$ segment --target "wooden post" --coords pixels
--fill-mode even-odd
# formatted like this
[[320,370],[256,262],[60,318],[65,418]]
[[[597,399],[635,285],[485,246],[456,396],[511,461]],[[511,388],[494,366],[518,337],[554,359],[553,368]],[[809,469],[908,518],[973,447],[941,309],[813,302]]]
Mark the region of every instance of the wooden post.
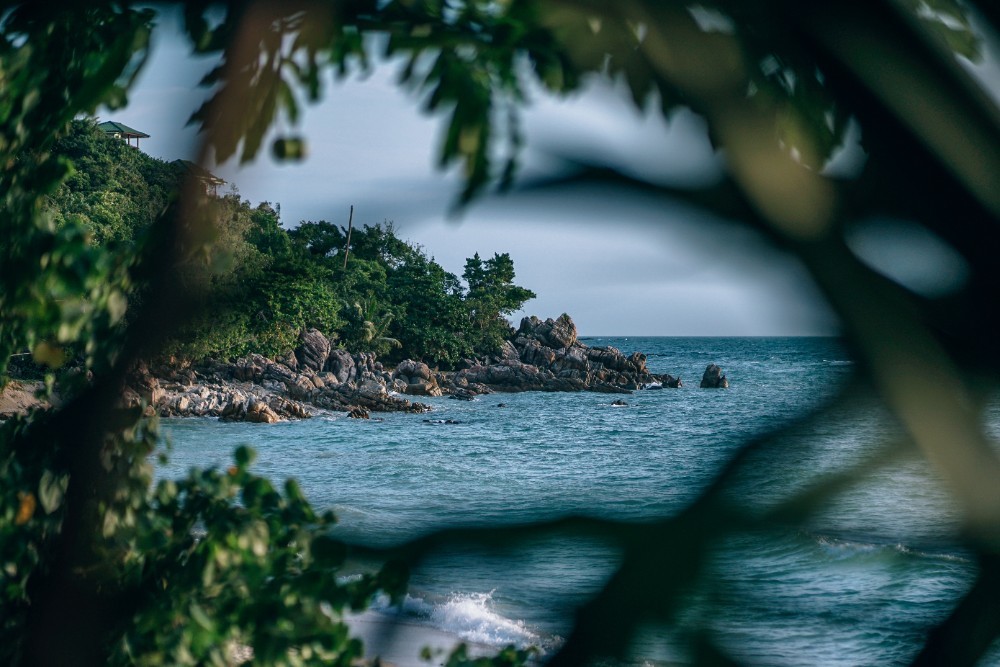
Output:
[[347,270],[346,269],[349,253],[352,228],[353,216],[353,204],[350,208],[349,221],[349,225],[345,250],[343,269]]

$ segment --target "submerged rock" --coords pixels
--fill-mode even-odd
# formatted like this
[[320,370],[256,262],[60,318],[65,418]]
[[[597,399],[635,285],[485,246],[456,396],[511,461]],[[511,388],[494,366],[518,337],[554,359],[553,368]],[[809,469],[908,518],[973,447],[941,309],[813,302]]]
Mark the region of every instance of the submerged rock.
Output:
[[364,408],[359,406],[354,406],[348,413],[348,418],[361,419],[370,419],[370,415],[369,411]]

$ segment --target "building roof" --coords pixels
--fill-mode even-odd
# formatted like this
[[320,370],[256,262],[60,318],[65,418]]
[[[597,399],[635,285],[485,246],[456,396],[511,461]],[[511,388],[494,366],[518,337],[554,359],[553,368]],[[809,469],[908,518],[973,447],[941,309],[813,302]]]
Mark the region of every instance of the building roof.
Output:
[[216,176],[206,169],[194,162],[182,159],[175,159],[172,163],[181,169],[186,175],[194,177],[210,183],[214,185],[221,185],[227,182]]
[[143,138],[149,138],[150,135],[130,127],[122,123],[114,121],[105,121],[98,124],[98,128],[109,134],[120,134],[126,137]]

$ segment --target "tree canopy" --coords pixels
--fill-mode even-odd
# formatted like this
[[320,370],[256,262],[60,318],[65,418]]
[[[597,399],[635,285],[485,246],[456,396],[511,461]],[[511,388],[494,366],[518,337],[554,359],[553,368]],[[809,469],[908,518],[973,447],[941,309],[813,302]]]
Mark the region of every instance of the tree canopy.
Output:
[[[204,133],[204,155],[254,160],[275,121],[298,122],[302,101],[319,102],[330,77],[372,66],[369,37],[378,35],[388,57],[404,59],[401,85],[418,91],[428,112],[444,117],[439,163],[460,166],[464,179],[459,205],[494,185],[513,186],[522,137],[517,118],[530,82],[558,95],[573,92],[593,76],[621,81],[637,108],[691,109],[705,118],[727,168],[719,182],[693,189],[656,184],[594,163],[535,186],[599,182],[664,201],[679,198],[749,226],[799,258],[837,313],[858,359],[858,383],[872,386],[907,433],[857,469],[844,470],[762,513],[751,513],[727,496],[736,473],[802,433],[788,426],[749,441],[685,511],[641,526],[574,519],[509,529],[434,535],[380,555],[412,561],[452,539],[512,546],[554,529],[601,536],[621,546],[623,563],[592,601],[579,610],[575,628],[550,665],[574,665],[625,654],[638,627],[674,621],[713,547],[728,535],[800,525],[839,490],[872,469],[892,464],[900,447],[920,453],[935,467],[964,514],[964,542],[976,558],[980,573],[951,616],[929,630],[916,664],[975,664],[1000,633],[994,603],[1000,591],[1000,462],[983,427],[981,404],[997,386],[1000,362],[992,326],[1000,289],[994,254],[1000,232],[1000,134],[997,107],[957,59],[979,60],[984,29],[1000,27],[996,3],[948,0],[673,2],[358,0],[285,3],[180,1],[193,51],[219,60],[206,82],[213,94],[191,117]],[[147,459],[155,441],[155,424],[115,405],[124,375],[138,359],[160,352],[181,323],[197,329],[204,286],[224,281],[213,262],[232,255],[288,287],[260,305],[283,315],[321,321],[369,344],[392,337],[402,318],[428,318],[413,340],[443,357],[464,353],[442,332],[469,316],[485,332],[512,301],[481,302],[472,312],[456,307],[462,285],[415,249],[396,246],[383,227],[354,240],[344,280],[362,298],[334,309],[317,274],[328,271],[337,231],[308,226],[299,241],[281,230],[270,210],[225,199],[210,205],[186,182],[135,244],[93,244],[128,238],[138,218],[161,206],[153,172],[144,177],[150,199],[141,205],[81,196],[89,187],[55,151],[79,115],[122,106],[148,52],[156,10],[120,1],[34,3],[11,0],[0,15],[0,159],[0,210],[6,233],[0,248],[0,372],[19,349],[57,369],[71,347],[84,356],[84,372],[64,381],[62,407],[0,425],[0,545],[4,569],[0,653],[9,663],[68,664],[220,662],[229,639],[251,643],[263,662],[349,664],[360,648],[322,610],[361,605],[375,587],[401,591],[401,570],[392,565],[358,585],[314,586],[317,577],[332,583],[346,546],[329,540],[293,484],[280,491],[246,471],[249,453],[238,453],[232,470],[195,473],[184,483],[151,488]],[[883,277],[851,252],[845,234],[875,215],[907,219],[953,247],[972,267],[966,283],[948,297],[927,298]],[[854,120],[868,158],[858,176],[836,178],[822,170]],[[519,299],[501,255],[466,265],[467,302],[486,275]],[[716,665],[730,660],[709,636],[688,637],[693,659]],[[391,308],[384,288],[393,280],[414,290],[406,313]],[[290,158],[301,153],[301,140],[281,137],[274,153]],[[264,629],[280,618],[301,631],[279,636]],[[284,272],[253,258],[289,256]],[[59,221],[47,204],[63,199],[70,213]],[[508,665],[527,656],[510,654],[496,661]],[[822,409],[808,423],[831,419]],[[175,625],[176,612],[193,622]],[[228,243],[235,253],[212,253]]]
[[[314,327],[353,352],[374,352],[389,359],[415,358],[449,369],[463,359],[493,355],[512,331],[506,318],[536,295],[514,284],[514,264],[507,253],[487,261],[481,275],[465,277],[468,289],[417,246],[400,239],[391,221],[352,229],[348,247],[348,229],[326,221],[303,221],[291,229],[284,229],[278,208],[266,201],[254,206],[233,191],[220,197],[203,198],[201,206],[213,219],[211,246],[202,257],[186,263],[184,280],[204,300],[203,313],[176,332],[161,352],[197,361],[206,357],[231,359],[251,353],[275,356],[292,351],[302,330]],[[137,247],[177,192],[187,171],[177,165],[156,159],[104,134],[91,120],[74,120],[65,136],[53,144],[52,155],[72,166],[70,174],[43,204],[56,229],[81,228],[95,247]],[[142,301],[141,288],[124,292],[133,305]],[[73,345],[66,347],[66,356],[74,355]]]

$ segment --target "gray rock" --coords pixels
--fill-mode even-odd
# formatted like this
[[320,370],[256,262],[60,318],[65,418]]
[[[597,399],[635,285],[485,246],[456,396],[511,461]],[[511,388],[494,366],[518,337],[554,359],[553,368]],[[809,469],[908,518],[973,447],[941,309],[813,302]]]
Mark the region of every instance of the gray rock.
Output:
[[338,383],[342,384],[353,380],[357,375],[357,371],[354,359],[350,353],[342,349],[332,349],[329,355],[324,369],[330,372],[336,377]]
[[398,364],[393,374],[393,378],[401,377],[408,383],[419,381],[419,380],[428,381],[432,379],[432,372],[428,365],[422,362],[407,359]]
[[707,366],[700,384],[700,388],[729,388],[729,383],[727,377],[722,373],[722,369],[714,363]]
[[511,341],[505,340],[501,346],[499,353],[500,360],[520,360],[520,355],[517,348],[515,346]]
[[564,348],[572,346],[577,340],[577,328],[569,315],[564,313],[558,318],[554,320],[550,318],[542,322],[537,317],[533,316],[523,318],[518,331],[520,335],[537,340],[545,345],[554,348]]
[[295,350],[295,356],[301,369],[307,369],[317,372],[323,370],[331,350],[331,345],[328,339],[317,329],[309,329],[300,333],[298,346]]
[[292,398],[301,400],[309,397],[317,389],[308,376],[299,374],[285,384],[288,393]]
[[298,360],[293,350],[275,358],[275,361],[287,367],[293,371],[297,371],[299,368]]

